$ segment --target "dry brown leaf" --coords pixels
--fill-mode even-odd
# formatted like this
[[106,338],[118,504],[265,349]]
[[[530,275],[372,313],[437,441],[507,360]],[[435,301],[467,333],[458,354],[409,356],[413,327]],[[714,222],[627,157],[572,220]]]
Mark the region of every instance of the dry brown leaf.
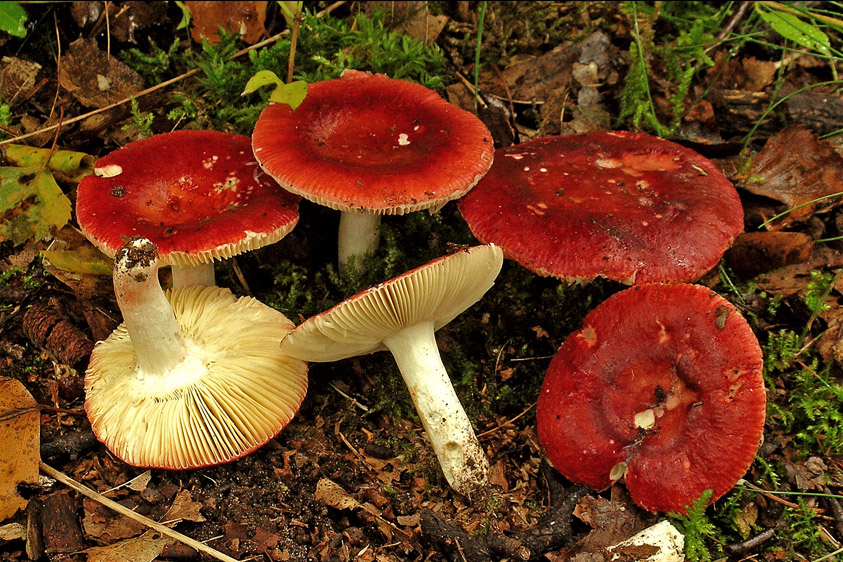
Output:
[[103,547],[94,547],[86,550],[88,562],[153,562],[167,546],[176,542],[174,539],[167,537],[156,531],[150,530],[137,537],[129,539]]
[[167,524],[171,521],[180,520],[184,520],[196,522],[203,522],[207,520],[201,515],[200,510],[203,503],[193,501],[188,490],[181,490],[176,496],[171,506],[162,519],[162,523]]
[[4,521],[14,515],[18,510],[26,507],[27,501],[18,492],[18,485],[23,484],[37,484],[40,458],[40,427],[39,412],[36,401],[19,381],[5,377],[0,377],[0,418],[3,422],[0,426],[0,472],[3,476],[0,480],[0,521]]
[[346,509],[350,509],[355,510],[363,507],[358,500],[354,498],[339,485],[331,480],[326,478],[321,478],[317,484],[315,495],[315,499],[330,507],[341,510]]
[[114,57],[99,49],[94,39],[80,38],[70,44],[59,68],[59,81],[61,86],[68,91],[84,106],[101,108],[136,94],[144,88],[143,80],[138,73]]
[[810,236],[804,233],[796,232],[764,231],[741,233],[736,239],[732,247],[726,253],[725,258],[728,265],[733,268],[741,278],[748,278],[789,265],[801,263],[810,260],[814,244]]
[[268,34],[264,26],[268,1],[231,1],[227,2],[207,1],[188,1],[184,3],[191,12],[191,19],[192,23],[191,36],[195,42],[200,43],[204,40],[215,43],[220,40],[218,32],[219,27],[241,34],[246,44],[254,44]]
[[145,527],[142,523],[117,514],[93,499],[84,498],[83,502],[84,514],[82,520],[82,525],[85,535],[100,539],[105,542],[112,542],[134,537],[143,531]]
[[840,204],[842,198],[836,197],[810,204],[806,203],[822,197],[843,191],[843,159],[828,142],[819,140],[816,134],[804,127],[790,127],[769,138],[762,150],[754,157],[744,177],[742,187],[754,194],[772,198],[785,204],[792,211],[767,226],[771,230],[778,230],[795,221],[803,220],[815,214],[827,211]]

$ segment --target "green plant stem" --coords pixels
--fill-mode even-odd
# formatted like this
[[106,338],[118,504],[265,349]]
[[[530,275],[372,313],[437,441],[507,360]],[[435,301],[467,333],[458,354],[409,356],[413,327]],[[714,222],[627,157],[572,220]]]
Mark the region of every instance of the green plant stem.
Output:
[[758,226],[759,230],[765,227],[772,222],[794,211],[809,205],[831,198],[843,195],[843,192],[835,192],[837,193],[828,194],[800,204],[786,210],[766,220]]
[[769,105],[768,107],[757,121],[750,131],[745,137],[743,142],[742,151],[746,149],[754,134],[772,110],[791,97],[815,87],[839,84],[843,83],[841,80],[831,80],[808,85],[782,97],[777,101]]
[[296,2],[296,9],[293,20],[293,23],[291,31],[291,37],[290,52],[289,56],[286,83],[290,84],[293,80],[296,48],[300,28],[302,21],[302,2]]
[[480,56],[482,45],[482,36],[487,5],[487,1],[484,0],[480,5],[479,12],[477,30],[477,37],[475,49],[474,74],[474,106],[475,114],[479,113],[479,100],[478,96],[479,88],[479,80]]
[[[633,13],[634,36],[637,47],[637,52],[641,68],[646,70],[648,68],[645,62],[643,52],[643,47],[640,36],[637,12],[637,2],[631,2]],[[656,131],[659,136],[662,136],[662,128],[656,117],[656,113],[649,85],[649,80],[648,77],[645,81],[645,88],[648,102],[656,127]]]

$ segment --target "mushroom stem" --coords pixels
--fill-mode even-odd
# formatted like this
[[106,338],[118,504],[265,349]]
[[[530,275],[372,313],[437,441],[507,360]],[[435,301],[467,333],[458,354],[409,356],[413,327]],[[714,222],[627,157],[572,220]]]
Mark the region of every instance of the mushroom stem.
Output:
[[173,311],[158,281],[158,253],[156,244],[144,238],[132,238],[115,255],[113,281],[117,301],[134,349],[139,370],[148,373],[164,373],[173,366],[183,361],[186,355],[184,339]]
[[172,265],[171,268],[173,288],[198,285],[215,286],[214,263],[212,262],[195,265]]
[[434,334],[434,325],[432,320],[406,327],[383,341],[392,353],[407,386],[425,430],[439,461],[446,480],[458,492],[467,495],[479,490],[487,481],[489,465],[486,455],[477,439],[470,421],[461,405],[441,360]]
[[357,256],[357,269],[362,270],[361,258],[374,253],[379,244],[379,228],[381,220],[381,215],[376,213],[343,211],[340,219],[338,239],[338,268],[342,272],[351,256]]

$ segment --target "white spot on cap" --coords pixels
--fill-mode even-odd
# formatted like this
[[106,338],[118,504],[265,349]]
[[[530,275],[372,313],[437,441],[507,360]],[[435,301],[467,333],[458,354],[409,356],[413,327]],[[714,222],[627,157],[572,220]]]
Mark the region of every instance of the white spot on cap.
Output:
[[548,171],[547,168],[542,167],[542,168],[539,169],[539,171],[544,173]]
[[405,146],[410,144],[410,142],[406,133],[400,133],[398,139],[398,144],[402,146]]
[[123,170],[121,166],[116,164],[110,164],[103,167],[97,168],[94,169],[94,174],[98,177],[105,178],[109,178],[117,176],[122,174]]
[[529,166],[525,166],[524,169],[525,173],[527,171],[530,171],[530,167]]
[[634,423],[636,427],[647,430],[653,428],[655,425],[655,414],[654,410],[650,408],[634,415]]
[[219,158],[218,156],[214,155],[202,161],[202,164],[204,168],[209,170],[212,169],[214,164]]
[[504,154],[504,156],[518,160],[523,159],[524,155],[522,154]]
[[614,159],[602,158],[598,158],[595,162],[599,167],[604,168],[609,168],[611,169],[621,167],[622,163],[618,160]]

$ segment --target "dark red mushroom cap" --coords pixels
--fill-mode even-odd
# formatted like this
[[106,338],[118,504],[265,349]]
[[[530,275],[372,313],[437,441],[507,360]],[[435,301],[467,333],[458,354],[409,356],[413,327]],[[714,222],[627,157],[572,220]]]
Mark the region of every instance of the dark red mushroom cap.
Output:
[[418,84],[364,72],[346,71],[342,78],[311,84],[304,102],[293,111],[287,104],[272,104],[265,108],[257,122],[253,134],[254,153],[263,168],[289,190],[319,204],[343,211],[366,211],[379,214],[402,214],[426,208],[437,208],[469,191],[490,167],[494,153],[492,138],[487,128],[476,116],[449,103],[433,91]]
[[599,276],[628,283],[696,281],[713,267],[743,228],[743,211],[735,188],[711,162],[693,151],[647,134],[624,132],[596,132],[584,134],[542,138],[497,150],[493,167],[477,186],[460,202],[460,210],[475,236],[482,242],[499,244],[508,258],[541,275],[551,275],[566,280],[592,280]]
[[537,406],[537,432],[553,466],[567,478],[601,491],[624,474],[631,497],[639,505],[651,511],[681,512],[707,489],[713,489],[712,502],[733,487],[750,466],[762,438],[766,399],[762,373],[762,352],[747,322],[729,302],[706,287],[686,284],[669,285],[645,284],[616,293],[586,316],[583,327],[569,336],[554,357],[547,372]]
[[76,213],[80,228],[98,249],[111,256],[122,246],[124,237],[142,236],[157,244],[162,264],[195,265],[225,258],[275,242],[287,234],[297,223],[299,198],[283,189],[260,169],[252,154],[250,137],[213,131],[184,130],[155,136],[131,143],[98,160],[95,166],[96,174],[83,179],[78,188]]

